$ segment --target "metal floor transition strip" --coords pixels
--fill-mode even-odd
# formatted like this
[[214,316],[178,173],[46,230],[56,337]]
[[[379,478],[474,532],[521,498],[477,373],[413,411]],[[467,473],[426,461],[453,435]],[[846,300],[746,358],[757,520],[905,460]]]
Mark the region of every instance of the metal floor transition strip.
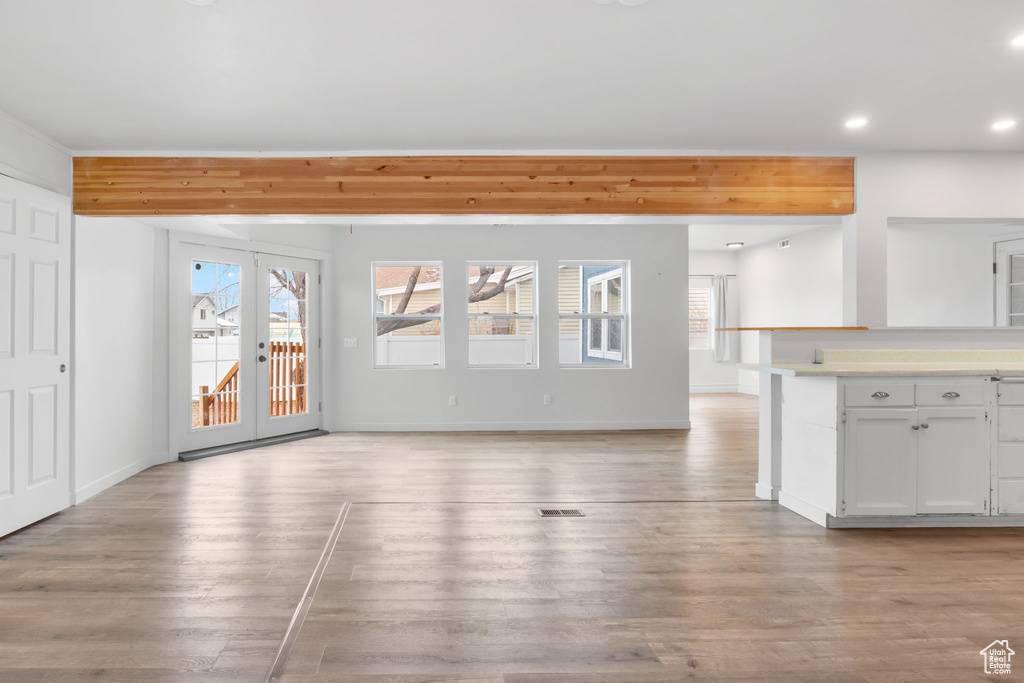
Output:
[[196,450],[180,453],[178,460],[182,462],[187,462],[208,457],[268,446],[327,435],[330,432],[320,429],[291,434],[209,448]]

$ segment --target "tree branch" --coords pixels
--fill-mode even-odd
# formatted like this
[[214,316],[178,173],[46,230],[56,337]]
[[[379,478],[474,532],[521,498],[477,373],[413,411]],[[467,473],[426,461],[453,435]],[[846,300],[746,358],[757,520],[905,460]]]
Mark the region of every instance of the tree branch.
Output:
[[498,283],[492,289],[482,292],[471,293],[469,297],[469,302],[473,303],[490,299],[504,292],[506,284],[512,270],[512,266],[507,266],[502,275]]
[[398,306],[394,313],[399,314],[405,313],[407,307],[414,292],[422,268],[418,266],[413,269],[406,286],[406,289]]

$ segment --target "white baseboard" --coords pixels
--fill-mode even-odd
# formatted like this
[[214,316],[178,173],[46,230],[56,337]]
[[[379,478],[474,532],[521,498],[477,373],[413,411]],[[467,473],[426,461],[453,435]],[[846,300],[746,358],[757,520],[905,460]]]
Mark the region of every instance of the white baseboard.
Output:
[[759,387],[752,385],[737,385],[737,393],[752,395],[756,396],[759,395]]
[[778,500],[778,490],[768,485],[759,482],[755,484],[755,496],[764,500]]
[[690,393],[738,393],[738,388],[736,384],[706,385],[695,385],[691,384],[689,388]]
[[154,465],[152,460],[139,460],[115,471],[75,491],[72,497],[72,504],[79,504],[118,483]]
[[691,422],[687,421],[618,422],[610,421],[600,422],[504,423],[500,422],[484,423],[451,422],[439,423],[345,423],[329,431],[336,432],[354,432],[359,431],[380,432],[403,431],[592,431],[621,430],[686,430],[691,428]]
[[779,504],[796,513],[823,527],[827,527],[830,514],[819,508],[789,494],[784,491],[780,491],[778,495]]

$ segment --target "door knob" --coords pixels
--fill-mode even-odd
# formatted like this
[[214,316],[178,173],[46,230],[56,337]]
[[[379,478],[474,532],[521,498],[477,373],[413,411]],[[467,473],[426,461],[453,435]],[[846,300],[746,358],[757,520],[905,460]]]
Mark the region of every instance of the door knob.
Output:
[[65,373],[67,369],[67,367],[65,364],[61,364],[59,367],[60,374],[61,373]]
[[258,358],[259,362],[266,362],[267,358],[266,356],[262,355],[261,354]]
[[916,431],[917,430],[921,429],[920,425],[912,425],[911,428]]
[[265,344],[262,342],[261,341],[258,345],[259,350],[260,349],[264,349],[265,348]]
[[929,424],[927,423],[922,423],[921,426],[922,429],[927,429],[929,428]]

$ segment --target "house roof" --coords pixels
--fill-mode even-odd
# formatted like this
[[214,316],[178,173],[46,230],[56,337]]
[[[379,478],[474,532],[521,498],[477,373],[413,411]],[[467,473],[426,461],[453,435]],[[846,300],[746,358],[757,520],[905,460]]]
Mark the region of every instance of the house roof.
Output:
[[214,305],[212,300],[210,296],[206,294],[192,294],[192,307],[194,308],[200,304],[204,299],[209,301],[211,306]]

